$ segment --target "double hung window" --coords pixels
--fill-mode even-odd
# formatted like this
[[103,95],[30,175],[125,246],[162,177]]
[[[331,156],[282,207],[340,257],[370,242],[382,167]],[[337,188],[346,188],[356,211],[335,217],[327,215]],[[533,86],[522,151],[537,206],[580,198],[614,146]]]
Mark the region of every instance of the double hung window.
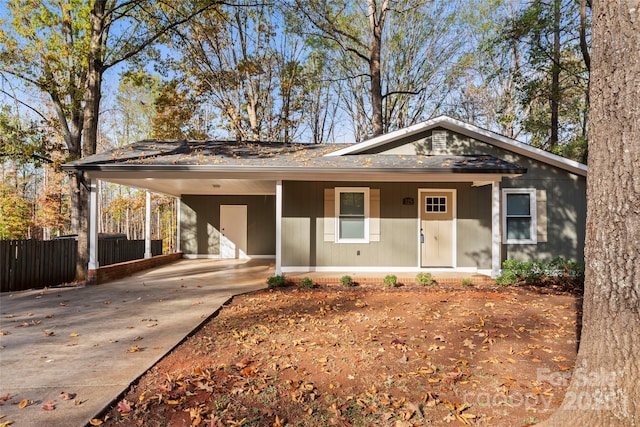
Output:
[[537,244],[536,223],[536,189],[520,189],[510,188],[508,189],[503,189],[503,229],[504,243],[511,244]]
[[336,238],[337,242],[346,243],[367,243],[369,239],[369,188],[336,188]]

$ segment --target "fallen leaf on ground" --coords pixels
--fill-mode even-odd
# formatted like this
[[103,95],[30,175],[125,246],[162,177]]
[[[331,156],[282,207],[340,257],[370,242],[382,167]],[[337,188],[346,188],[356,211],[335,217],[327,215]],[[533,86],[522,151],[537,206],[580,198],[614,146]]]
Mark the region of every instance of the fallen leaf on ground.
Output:
[[89,423],[93,426],[98,426],[104,423],[103,422],[103,421],[99,419],[91,419]]
[[34,402],[27,400],[29,399],[23,399],[18,406],[20,410],[26,407],[32,403]]
[[44,410],[47,411],[51,411],[56,409],[55,404],[51,403],[47,403],[42,406],[43,411]]
[[14,422],[10,420],[6,420],[8,421],[3,421],[5,422],[0,423],[0,427],[6,427],[11,425],[15,423]]
[[73,393],[65,392],[64,391],[60,393],[60,398],[63,400],[71,400],[75,398],[76,397],[76,393]]
[[123,399],[118,403],[117,408],[118,412],[125,413],[131,412],[132,409],[129,402],[125,399]]
[[11,396],[11,394],[9,393],[4,394],[6,395],[0,396],[0,402],[6,402]]
[[144,350],[138,346],[132,346],[126,351],[129,353],[140,352]]
[[69,336],[72,337],[78,337],[80,334],[76,332],[71,333]]

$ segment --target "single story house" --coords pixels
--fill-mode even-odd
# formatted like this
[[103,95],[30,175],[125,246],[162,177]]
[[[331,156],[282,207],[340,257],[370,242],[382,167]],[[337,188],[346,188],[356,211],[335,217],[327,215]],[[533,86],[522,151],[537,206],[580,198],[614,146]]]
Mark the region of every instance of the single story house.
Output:
[[[277,273],[316,271],[377,271],[381,272],[456,271],[498,275],[503,259],[550,259],[557,256],[583,261],[586,214],[586,166],[444,115],[409,127],[352,145],[330,144],[325,145],[222,141],[142,141],[66,164],[63,168],[70,172],[83,173],[95,193],[95,180],[104,180],[179,197],[179,243],[185,257],[274,257]],[[92,202],[91,231],[95,235],[96,202]]]

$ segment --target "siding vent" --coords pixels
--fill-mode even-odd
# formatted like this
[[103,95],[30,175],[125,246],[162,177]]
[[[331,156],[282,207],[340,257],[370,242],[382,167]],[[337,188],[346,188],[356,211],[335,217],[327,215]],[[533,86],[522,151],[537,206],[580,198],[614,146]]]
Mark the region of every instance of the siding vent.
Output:
[[447,131],[441,130],[433,130],[432,133],[432,150],[433,154],[446,154],[447,150]]

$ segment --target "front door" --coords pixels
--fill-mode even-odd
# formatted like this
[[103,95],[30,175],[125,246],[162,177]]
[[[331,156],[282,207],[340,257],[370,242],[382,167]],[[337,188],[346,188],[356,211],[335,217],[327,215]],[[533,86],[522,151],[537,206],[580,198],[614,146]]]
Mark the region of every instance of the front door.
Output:
[[420,192],[421,262],[421,267],[454,267],[454,253],[455,249],[454,232],[455,204],[455,190],[424,190]]
[[221,258],[247,258],[247,205],[220,205],[220,254]]

